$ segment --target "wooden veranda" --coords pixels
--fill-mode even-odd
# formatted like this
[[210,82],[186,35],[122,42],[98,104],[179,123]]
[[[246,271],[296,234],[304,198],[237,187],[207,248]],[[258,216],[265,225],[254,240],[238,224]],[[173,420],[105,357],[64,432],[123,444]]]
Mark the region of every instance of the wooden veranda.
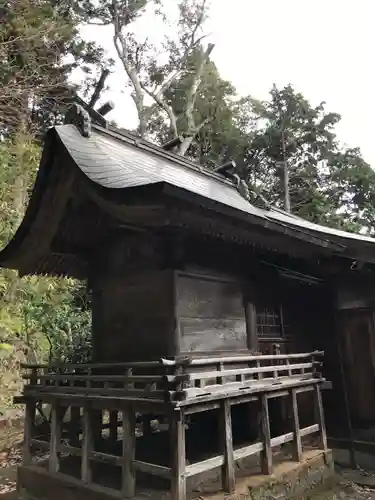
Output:
[[[47,467],[50,474],[59,474],[67,456],[80,457],[80,473],[78,477],[83,487],[96,483],[91,469],[95,462],[105,463],[121,469],[121,478],[117,492],[121,498],[136,498],[136,478],[138,471],[169,480],[171,499],[185,500],[187,496],[187,481],[192,477],[216,468],[222,469],[222,489],[229,493],[235,492],[235,463],[249,456],[260,454],[261,473],[267,475],[273,472],[273,448],[291,442],[293,460],[300,461],[302,456],[302,437],[314,434],[318,436],[319,448],[327,452],[327,441],[323,413],[321,391],[324,380],[319,370],[322,352],[297,354],[221,357],[172,360],[162,359],[156,362],[61,365],[27,365],[25,378],[28,382],[20,399],[26,406],[25,433],[23,467],[32,466],[35,449],[49,454],[48,461],[39,461],[39,467]],[[189,416],[214,409],[218,410],[220,454],[191,463],[187,460],[185,437]],[[170,448],[169,463],[148,463],[137,453],[136,416],[140,415],[155,415],[161,421],[166,420],[169,432]],[[258,440],[240,447],[233,446],[231,410],[232,406],[256,401],[261,433]],[[271,437],[268,401],[279,397],[288,404],[291,411],[293,428],[291,432]],[[314,396],[316,423],[301,429],[298,411],[298,393],[312,392]],[[37,435],[36,410],[47,404],[51,406],[50,429],[41,436]],[[103,412],[109,412],[108,422],[103,422]],[[103,438],[103,427],[110,429]],[[149,432],[144,418],[144,432]]]

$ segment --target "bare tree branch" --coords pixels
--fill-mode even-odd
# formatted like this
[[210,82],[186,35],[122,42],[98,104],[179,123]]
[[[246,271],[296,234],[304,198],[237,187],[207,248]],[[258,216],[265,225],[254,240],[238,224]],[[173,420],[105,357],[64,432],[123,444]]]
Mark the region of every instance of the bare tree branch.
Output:
[[100,98],[100,96],[104,88],[106,80],[108,77],[110,73],[109,69],[103,69],[99,79],[96,85],[93,93],[91,98],[89,102],[89,106],[93,108]]
[[209,44],[206,50],[201,52],[201,56],[195,73],[191,84],[189,89],[187,93],[187,98],[185,112],[185,116],[187,120],[188,124],[188,133],[196,133],[196,129],[197,129],[194,118],[194,110],[198,89],[201,82],[202,77],[205,66],[214,48],[214,44]]

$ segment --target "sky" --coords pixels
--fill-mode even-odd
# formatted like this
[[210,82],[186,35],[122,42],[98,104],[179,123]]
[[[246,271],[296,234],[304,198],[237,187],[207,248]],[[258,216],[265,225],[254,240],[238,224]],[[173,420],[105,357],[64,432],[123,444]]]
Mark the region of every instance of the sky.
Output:
[[[375,102],[373,98],[375,87],[374,54],[375,50],[375,0],[211,0],[211,15],[206,28],[210,35],[209,40],[216,44],[212,56],[223,78],[232,82],[240,95],[250,95],[259,99],[265,99],[273,83],[280,87],[290,83],[314,105],[325,102],[327,111],[338,112],[343,118],[337,129],[338,136],[342,143],[351,147],[360,147],[365,158],[375,169],[375,146],[373,125],[375,114]],[[112,90],[104,96],[115,101],[116,109],[107,117],[125,128],[134,128],[137,123],[137,115],[125,84],[126,78],[118,63],[109,81]],[[84,31],[85,36],[101,42],[110,55],[114,56],[110,29],[91,27]],[[139,29],[156,40],[160,29],[153,17],[142,19]]]

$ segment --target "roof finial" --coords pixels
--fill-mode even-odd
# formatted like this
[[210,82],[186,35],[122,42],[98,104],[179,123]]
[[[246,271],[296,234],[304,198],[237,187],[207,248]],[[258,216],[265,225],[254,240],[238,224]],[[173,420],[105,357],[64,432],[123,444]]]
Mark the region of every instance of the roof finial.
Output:
[[91,119],[89,114],[80,104],[74,103],[68,110],[65,115],[64,124],[72,124],[76,126],[84,137],[90,137],[91,133]]

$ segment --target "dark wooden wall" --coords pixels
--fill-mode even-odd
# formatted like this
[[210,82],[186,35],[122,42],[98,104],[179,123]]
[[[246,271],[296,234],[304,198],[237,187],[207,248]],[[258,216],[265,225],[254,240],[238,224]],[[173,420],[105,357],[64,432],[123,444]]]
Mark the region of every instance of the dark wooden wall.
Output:
[[176,253],[175,240],[151,233],[128,233],[124,231],[111,236],[104,248],[100,248],[92,264],[91,286],[93,294],[93,348],[95,360],[110,361],[153,359],[163,356],[173,356],[186,353],[195,354],[224,353],[229,354],[259,351],[266,354],[274,352],[276,343],[281,353],[305,351],[321,347],[318,332],[325,329],[317,310],[325,308],[320,302],[322,298],[319,288],[279,277],[274,271],[260,270],[253,272],[256,265],[255,259],[246,267],[246,254],[238,253],[238,260],[230,256],[230,248],[216,244],[221,253],[212,257],[211,270],[208,266],[208,245],[190,247],[190,253],[183,253],[184,246]]
[[351,282],[340,284],[337,291],[337,322],[338,334],[337,338],[341,346],[343,363],[352,420],[355,427],[364,427],[375,424],[375,393],[374,389],[375,383],[375,285],[369,280]]
[[104,283],[101,290],[93,294],[93,308],[95,312],[93,316],[93,347],[95,361],[122,361],[153,360],[163,356],[174,355],[173,347],[174,337],[173,310],[173,276],[171,272],[166,270],[134,275],[126,279],[113,277]]

